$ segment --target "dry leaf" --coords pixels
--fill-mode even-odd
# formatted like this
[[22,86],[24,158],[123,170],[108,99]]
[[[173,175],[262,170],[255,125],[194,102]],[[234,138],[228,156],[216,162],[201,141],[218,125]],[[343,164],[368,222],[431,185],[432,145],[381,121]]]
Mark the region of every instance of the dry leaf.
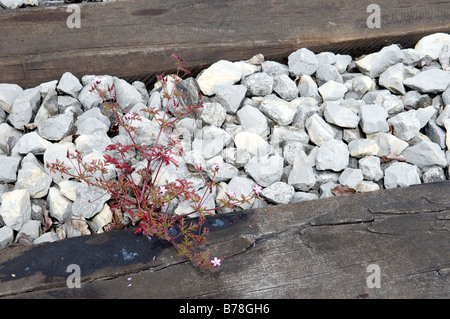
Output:
[[338,185],[331,190],[334,195],[337,196],[347,195],[356,193],[356,190],[346,185]]
[[402,156],[398,155],[391,153],[392,154],[381,156],[380,158],[380,162],[382,163],[386,163],[395,160],[402,162],[404,162],[407,160]]
[[78,231],[79,231],[81,235],[88,235],[92,233],[89,230],[88,224],[87,223],[83,215],[80,215],[78,219],[73,219],[71,222],[72,226]]
[[44,206],[44,227],[43,229],[44,233],[51,228],[51,227],[53,223],[50,217],[49,216],[49,211]]

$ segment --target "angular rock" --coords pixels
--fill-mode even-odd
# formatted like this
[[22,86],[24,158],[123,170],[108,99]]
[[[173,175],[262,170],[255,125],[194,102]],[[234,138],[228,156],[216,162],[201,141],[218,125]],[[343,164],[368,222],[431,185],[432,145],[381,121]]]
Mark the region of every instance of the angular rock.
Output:
[[392,44],[392,45],[385,47],[378,52],[372,53],[357,61],[356,60],[356,65],[360,71],[364,74],[369,76],[372,78],[376,78],[389,67],[403,61],[405,56],[401,49],[396,44]]
[[261,72],[259,73],[255,73],[248,76],[244,78],[241,82],[243,85],[247,87],[248,92],[253,96],[265,96],[271,94],[273,90],[274,81],[272,77],[266,73]]
[[315,77],[316,75],[317,84],[320,86],[331,80],[339,83],[343,83],[343,79],[340,73],[336,67],[330,64],[324,64],[320,65],[316,72]]
[[13,157],[4,155],[0,155],[0,182],[9,183],[15,182],[17,178],[17,173],[18,167],[21,161],[21,157]]
[[204,102],[202,111],[201,118],[205,124],[209,125],[213,125],[218,127],[222,126],[222,125],[226,118],[226,112],[222,105],[216,102],[212,102],[210,103],[205,103]]
[[345,94],[348,90],[346,86],[344,84],[337,82],[333,80],[330,80],[324,84],[319,87],[318,90],[324,102],[325,101],[335,101],[343,98]]
[[23,89],[18,85],[16,84],[2,83],[0,85],[0,108],[4,110],[7,114],[11,112],[11,108],[17,96],[23,92]]
[[103,131],[97,131],[89,135],[85,134],[81,135],[76,138],[75,143],[77,149],[84,154],[88,154],[94,151],[99,151],[103,153],[108,145],[112,144],[112,142],[108,135]]
[[265,114],[277,124],[285,126],[291,124],[297,111],[297,107],[293,104],[281,99],[274,95],[269,95],[264,98],[261,102],[260,109]]
[[9,244],[13,242],[14,238],[14,233],[12,228],[6,225],[2,227],[0,227],[0,250],[6,248]]
[[[140,116],[140,120],[132,121],[131,124],[137,130],[131,133],[131,135],[134,139],[136,143],[146,145],[153,146],[156,142],[161,127],[157,124],[144,117]],[[162,132],[159,137],[158,145],[165,145],[168,143],[168,139],[166,135]],[[119,134],[126,136],[127,139],[129,139],[128,135],[125,129],[121,125],[119,128]],[[131,141],[127,142],[130,143]]]
[[90,227],[97,233],[102,233],[103,231],[103,227],[109,224],[113,221],[113,214],[108,204],[105,204],[102,210],[92,218],[92,220],[89,224]]
[[334,64],[334,65],[338,70],[341,74],[345,72],[352,61],[352,57],[350,55],[346,55],[336,54],[336,61]]
[[65,72],[60,79],[58,84],[57,86],[57,90],[61,93],[69,95],[75,98],[77,98],[78,94],[82,89],[83,87],[77,77],[75,77],[72,73],[68,72]]
[[[226,182],[230,181],[233,177],[238,175],[239,171],[236,167],[228,163],[222,163],[217,173],[214,178],[214,181],[219,182]],[[213,175],[210,170],[209,172],[208,170],[208,174],[211,179],[212,179]]]
[[366,156],[368,157],[361,158],[358,163],[358,168],[359,166],[365,180],[377,182],[384,176],[384,173],[381,168],[381,162],[379,157],[375,156]]
[[438,125],[436,123],[432,118],[425,127],[425,133],[431,141],[438,144],[442,149],[446,149],[446,133],[445,129],[444,129]]
[[147,102],[143,100],[141,95],[139,91],[133,86],[126,81],[122,79],[116,78],[118,77],[113,77],[113,81],[114,87],[116,94],[116,99],[120,106],[125,110],[131,109],[134,104],[141,103]]
[[41,198],[47,195],[49,189],[52,182],[52,177],[44,172],[41,168],[31,162],[22,163],[22,166],[18,173],[17,178],[15,185],[15,189],[24,189],[28,190],[31,198]]
[[288,57],[288,62],[289,72],[294,75],[297,76],[307,75],[311,75],[316,72],[319,66],[319,62],[315,54],[310,50],[305,48],[301,48],[292,53]]
[[37,125],[38,129],[39,135],[45,139],[51,141],[58,141],[62,139],[67,136],[71,135],[75,133],[74,116],[70,114],[60,114],[50,118],[41,120]]
[[246,105],[237,111],[237,118],[240,124],[243,127],[244,131],[259,134],[257,135],[265,136],[269,133],[269,129],[267,119],[263,113],[259,109],[249,105]]
[[407,163],[401,162],[394,162],[385,170],[384,181],[384,185],[386,189],[401,187],[405,187],[410,186],[416,184],[421,184],[420,174],[418,168],[415,166]]
[[347,87],[348,91],[345,96],[346,99],[349,98],[361,99],[364,95],[367,92],[375,90],[375,83],[373,79],[368,76],[360,74],[359,76],[356,76],[346,81],[344,84]]
[[426,170],[422,175],[423,183],[432,183],[436,182],[445,181],[446,179],[444,171],[441,167],[437,167],[435,166]]
[[59,239],[58,235],[55,232],[51,231],[43,234],[37,238],[33,241],[33,244],[36,245],[44,243],[48,243],[58,241]]
[[288,204],[292,199],[295,193],[294,187],[291,186],[283,182],[275,182],[270,186],[264,189],[261,193],[261,195],[269,201],[275,204]]
[[445,91],[449,87],[450,83],[450,73],[439,69],[429,69],[424,71],[423,71],[412,77],[404,80],[403,83],[407,86],[422,93],[439,93]]
[[49,215],[57,220],[61,223],[63,223],[69,219],[72,213],[72,202],[64,196],[63,196],[58,187],[51,187],[48,192],[47,200],[49,207]]
[[288,66],[275,61],[265,61],[261,64],[262,70],[262,71],[275,78],[282,75],[289,75],[289,71]]
[[227,113],[232,114],[236,114],[237,111],[242,105],[247,92],[247,87],[243,85],[231,85],[218,88],[215,97],[216,101],[222,105],[225,109]]
[[250,160],[245,166],[245,170],[246,174],[252,177],[255,182],[264,187],[267,187],[276,182],[280,181],[283,173],[284,160],[280,155],[275,154],[273,155],[268,155],[260,157],[254,160]]
[[411,110],[406,112],[400,113],[392,117],[388,121],[389,125],[393,126],[394,131],[394,135],[400,139],[406,141],[408,141],[415,137],[419,132],[421,127],[420,123],[416,116],[415,110]]
[[383,133],[367,134],[367,138],[375,141],[379,148],[377,156],[385,156],[393,154],[395,155],[399,155],[410,145],[406,142],[389,133],[385,133],[381,132]]
[[380,132],[385,132],[389,131],[389,125],[387,121],[388,113],[383,107],[375,104],[367,105],[362,105],[359,112],[361,129],[362,129],[364,133],[368,134]]
[[59,143],[55,143],[47,149],[44,153],[44,159],[43,157],[44,162],[45,172],[51,176],[52,176],[54,182],[58,183],[63,180],[71,178],[70,175],[64,174],[66,173],[61,173],[57,172],[53,173],[51,171],[47,166],[47,164],[56,163],[56,159],[63,163],[62,164],[68,168],[68,174],[76,174],[76,171],[72,165],[69,159],[66,157],[68,152],[71,154],[75,154],[75,145],[72,143],[65,143],[61,144]]
[[342,185],[346,185],[349,187],[354,189],[362,182],[363,178],[362,170],[360,169],[346,168],[341,174],[339,177],[339,183]]
[[435,33],[430,35],[423,37],[416,45],[414,49],[419,52],[429,56],[434,60],[438,59],[443,49],[444,45],[450,45],[450,35],[445,33]]
[[17,129],[23,130],[25,125],[27,125],[31,120],[34,114],[37,110],[41,98],[40,94],[39,87],[34,88],[25,90],[18,95],[11,106],[10,113],[8,117],[9,122]]
[[300,192],[295,192],[295,193],[291,200],[292,203],[301,202],[318,199],[318,195],[314,193]]
[[[293,166],[296,157],[299,155],[306,159],[307,157],[305,151],[304,153],[305,148],[304,144],[300,142],[287,142],[283,147],[283,152],[282,154],[286,164]],[[312,164],[316,165],[315,164],[315,158]]]
[[74,201],[76,198],[76,189],[79,182],[72,180],[65,180],[58,183],[60,193],[65,197],[71,201]]
[[295,158],[292,169],[289,174],[287,183],[295,188],[295,190],[304,191],[308,191],[315,186],[317,180],[313,171],[312,166],[307,163],[302,157],[299,153]]
[[435,107],[431,105],[430,106],[423,108],[421,108],[417,109],[415,113],[416,117],[419,121],[420,125],[420,129],[422,129],[437,113],[437,111]]
[[311,141],[315,144],[319,146],[323,145],[326,141],[334,139],[335,133],[331,126],[327,123],[316,113],[315,113],[307,119],[305,123],[305,126]]
[[352,111],[352,110],[335,102],[329,101],[323,103],[324,109],[324,114],[325,120],[329,123],[334,124],[340,127],[347,128],[356,128],[359,123],[359,116]]
[[288,75],[282,74],[274,79],[273,91],[278,94],[281,98],[287,101],[291,101],[297,97],[298,97],[299,91],[296,84],[295,83]]
[[344,169],[348,166],[349,162],[349,153],[347,145],[341,141],[330,139],[321,145],[318,150],[316,156],[316,170],[332,170],[338,172]]
[[18,141],[15,147],[19,154],[25,154],[32,153],[36,155],[40,155],[44,153],[52,144],[52,143],[41,137],[38,133],[34,131],[34,132],[24,134]]
[[266,140],[265,140],[259,135],[255,133],[247,132],[239,132],[234,138],[234,142],[237,149],[242,149],[248,152],[251,157],[257,156],[258,157],[264,156],[272,152],[272,148]]
[[[242,195],[246,196],[246,197],[253,193],[253,187],[255,183],[249,178],[244,176],[235,176],[229,182],[227,187],[227,191],[231,191],[235,193],[236,194],[236,198],[241,198]],[[237,206],[245,210],[250,208],[253,204],[255,200],[254,198],[248,201],[251,203],[246,203],[238,204]]]
[[203,94],[210,96],[215,94],[219,88],[225,86],[232,85],[241,80],[242,74],[242,70],[240,66],[229,61],[223,60],[214,63],[208,68],[199,74],[197,81],[200,88]]
[[111,196],[110,194],[99,188],[93,186],[89,186],[83,183],[78,183],[76,191],[76,198],[72,205],[72,216],[77,217],[83,215],[86,219],[90,219],[103,209],[105,202],[109,200]]
[[431,166],[436,165],[443,168],[447,166],[448,164],[445,156],[445,152],[441,149],[439,145],[430,141],[425,140],[417,144],[409,147],[404,150],[402,154],[405,157],[406,161],[417,166],[422,169]]
[[379,147],[374,140],[358,138],[356,139],[351,141],[348,145],[350,156],[357,158],[360,158],[368,156],[377,155],[379,151]]
[[375,104],[383,107],[387,111],[389,115],[397,114],[404,111],[404,105],[401,99],[394,95],[388,90],[379,90],[377,91],[373,91],[367,92],[364,96],[362,100],[365,104]]
[[405,94],[406,92],[403,83],[405,76],[404,72],[405,72],[403,63],[398,63],[388,68],[380,75],[379,80],[379,84],[384,87],[388,89],[395,94]]
[[319,93],[317,84],[316,83],[309,75],[302,75],[300,78],[298,85],[298,90],[301,97],[309,97],[313,98],[317,101],[320,102],[322,99]]
[[380,189],[380,186],[372,181],[370,181],[362,180],[355,188],[355,190],[358,192],[366,192],[375,191]]
[[15,190],[2,194],[2,204],[0,207],[0,214],[5,224],[13,229],[13,230],[18,231],[20,230],[24,223],[31,219],[31,208],[30,195],[28,191],[24,189],[19,190]]

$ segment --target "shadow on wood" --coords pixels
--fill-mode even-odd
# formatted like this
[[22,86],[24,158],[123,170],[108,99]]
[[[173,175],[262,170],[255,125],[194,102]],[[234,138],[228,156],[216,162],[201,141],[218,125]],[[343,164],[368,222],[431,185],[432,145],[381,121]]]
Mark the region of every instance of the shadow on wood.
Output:
[[[450,238],[450,181],[311,201],[219,215],[207,219],[210,229],[208,249],[214,256],[226,256],[220,269],[213,273],[201,271],[181,257],[174,257],[175,251],[165,243],[134,234],[134,229],[129,229],[68,239],[49,244],[13,247],[2,251],[0,255],[0,296],[7,298],[360,298],[450,298]],[[71,273],[65,272],[70,264],[78,264],[81,272],[81,288],[67,288],[67,279]],[[380,288],[369,288],[367,282],[371,272],[368,265],[377,265],[380,270]]]

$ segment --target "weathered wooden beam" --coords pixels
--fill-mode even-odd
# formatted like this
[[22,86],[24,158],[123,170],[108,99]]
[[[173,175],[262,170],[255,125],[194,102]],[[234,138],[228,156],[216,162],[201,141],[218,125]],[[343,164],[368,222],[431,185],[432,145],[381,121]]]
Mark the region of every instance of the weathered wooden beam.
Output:
[[[215,256],[226,256],[220,270],[212,273],[200,271],[183,258],[174,256],[174,250],[164,242],[134,234],[132,229],[74,238],[37,246],[22,246],[9,248],[0,252],[0,296],[6,298],[450,298],[450,270],[450,182],[443,182],[351,195],[213,216],[207,222],[211,230],[207,249]],[[71,264],[79,265],[81,273],[81,288],[67,288],[67,267]],[[369,265],[379,265],[380,288],[370,288],[367,284]]]
[[330,50],[340,53],[349,53],[356,56],[380,49],[384,45],[395,43],[408,47],[413,46],[422,36],[436,32],[450,32],[449,1],[405,0],[380,0],[376,2],[381,10],[380,28],[369,28],[366,23],[370,13],[367,9],[371,1],[330,0],[232,0],[226,1],[131,0],[108,3],[93,3],[81,4],[81,28],[67,28],[67,20],[72,13],[67,11],[67,5],[0,11],[0,82],[16,83],[24,87],[32,87],[46,81],[59,79],[64,72],[69,71],[79,77],[88,74],[111,74],[131,81],[138,79],[148,83],[157,73],[173,70],[173,62],[169,56],[174,52],[181,54],[190,68],[197,70],[221,59],[236,60],[247,59],[260,52],[268,59],[281,60],[287,58],[288,54],[301,47],[308,47],[317,51]]

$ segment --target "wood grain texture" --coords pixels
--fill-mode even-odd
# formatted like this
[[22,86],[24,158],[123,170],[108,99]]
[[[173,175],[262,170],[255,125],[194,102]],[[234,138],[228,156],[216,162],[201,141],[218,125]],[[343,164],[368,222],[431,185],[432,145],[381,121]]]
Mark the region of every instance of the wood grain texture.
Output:
[[[450,198],[450,181],[397,189],[385,190],[219,215],[207,219],[210,229],[208,250],[215,256],[227,256],[218,272],[201,272],[182,257],[174,257],[174,250],[165,243],[133,234],[133,228],[97,235],[79,237],[33,247],[13,247],[2,251],[0,255],[0,296],[4,298],[264,298],[386,298],[450,298]],[[66,281],[69,274],[64,271],[71,262],[81,267],[81,288],[67,289]],[[366,268],[373,263],[380,266],[381,288],[368,288],[366,280],[369,275]],[[135,257],[127,260],[125,252]]]
[[357,56],[371,52],[391,43],[398,43],[406,47],[413,46],[422,36],[436,32],[450,32],[449,1],[405,0],[380,0],[376,2],[381,7],[381,29],[369,29],[366,24],[369,14],[366,7],[374,1],[334,0],[210,0],[206,1],[194,0],[131,0],[108,3],[91,3],[81,4],[81,29],[69,29],[65,23],[71,12],[67,12],[67,6],[26,8],[18,10],[3,10],[0,14],[0,83],[9,82],[31,87],[46,81],[59,79],[64,72],[69,71],[79,77],[88,74],[111,74],[131,81],[138,79],[148,83],[160,72],[173,70],[173,64],[170,55],[174,52],[181,54],[189,67],[196,71],[221,59],[236,60],[247,59],[261,52],[266,58],[281,61],[287,59],[288,54],[304,46],[318,51],[329,50],[339,53],[348,53]]

